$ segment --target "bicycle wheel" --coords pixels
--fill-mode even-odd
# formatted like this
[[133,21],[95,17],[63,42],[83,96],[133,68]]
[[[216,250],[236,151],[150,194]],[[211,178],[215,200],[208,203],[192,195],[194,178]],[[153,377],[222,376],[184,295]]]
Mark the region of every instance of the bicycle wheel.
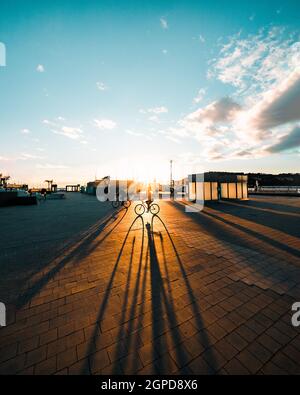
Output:
[[159,205],[157,204],[153,204],[150,206],[150,210],[151,214],[156,215],[159,213],[160,209]]
[[126,208],[129,208],[131,204],[131,201],[128,200],[123,202],[123,206]]
[[134,209],[135,213],[139,216],[143,215],[145,211],[145,206],[142,204],[137,204]]
[[120,202],[118,201],[113,201],[112,203],[112,207],[116,209],[117,208],[120,206]]

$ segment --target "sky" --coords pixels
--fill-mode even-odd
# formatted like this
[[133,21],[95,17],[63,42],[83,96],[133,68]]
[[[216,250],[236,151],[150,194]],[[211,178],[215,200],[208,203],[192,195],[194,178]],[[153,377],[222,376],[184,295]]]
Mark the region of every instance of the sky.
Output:
[[296,0],[262,0],[255,2],[231,0],[197,1],[79,0],[0,0],[0,173],[9,174],[13,181],[41,186],[45,179],[52,179],[62,186],[68,183],[82,183],[105,176],[166,181],[169,176],[169,160],[173,160],[174,178],[183,177],[188,173],[213,170],[255,172],[300,172],[300,2]]

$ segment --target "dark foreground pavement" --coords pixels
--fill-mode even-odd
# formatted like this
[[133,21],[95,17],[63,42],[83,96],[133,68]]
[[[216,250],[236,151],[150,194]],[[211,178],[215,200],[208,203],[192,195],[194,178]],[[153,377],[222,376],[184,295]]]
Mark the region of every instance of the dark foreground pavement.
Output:
[[91,197],[71,193],[66,201],[50,201],[37,207],[4,208],[0,210],[2,235],[0,243],[0,300],[7,304],[8,321],[6,327],[0,329],[0,373],[43,374],[165,373],[224,374],[300,374],[300,328],[291,326],[292,304],[300,300],[300,198],[257,197],[249,201],[210,204],[202,213],[187,214],[183,203],[161,202],[161,213],[156,217],[146,214],[141,218],[134,215],[133,204],[129,210],[113,211],[109,204],[101,204]]

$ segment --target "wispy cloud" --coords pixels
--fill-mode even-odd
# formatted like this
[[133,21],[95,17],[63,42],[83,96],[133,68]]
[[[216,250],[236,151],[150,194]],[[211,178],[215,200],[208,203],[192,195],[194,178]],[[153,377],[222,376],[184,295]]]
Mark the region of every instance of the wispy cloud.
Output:
[[146,109],[140,109],[139,112],[141,113],[145,113],[143,114],[148,113],[159,114],[168,113],[168,108],[167,108],[164,106],[159,106],[161,107],[157,107]]
[[67,125],[65,125],[63,117],[58,117],[60,118],[60,120],[53,122],[55,121],[46,120],[48,119],[43,120],[43,124],[48,126],[50,131],[55,134],[64,136],[66,138],[80,142],[84,139],[84,133],[82,129],[83,128]]
[[103,130],[111,130],[115,128],[116,128],[117,125],[116,122],[110,119],[94,119],[94,124],[98,129]]
[[203,99],[205,95],[206,91],[206,89],[202,88],[198,91],[198,92],[196,96],[193,100],[194,103],[196,104],[200,103]]
[[267,151],[271,153],[278,153],[286,151],[294,151],[296,150],[300,152],[300,126],[297,126],[294,128],[288,133],[281,137],[277,143],[267,148]]
[[98,90],[102,91],[106,91],[108,90],[108,86],[102,82],[96,82],[96,86]]
[[205,107],[198,110],[191,114],[186,117],[186,122],[194,122],[201,123],[208,126],[215,124],[220,122],[229,121],[234,117],[235,113],[241,109],[241,106],[229,97],[225,97],[217,101],[213,102]]
[[73,140],[80,140],[83,134],[83,132],[80,128],[68,126],[63,126],[59,129],[52,129],[52,132],[56,134],[62,135]]
[[18,157],[15,159],[20,160],[29,160],[40,159],[44,159],[44,157],[33,154],[27,153],[23,153]]
[[29,153],[22,153],[20,154],[14,155],[9,157],[7,156],[1,156],[0,154],[0,161],[24,161],[40,159],[44,159],[44,157],[37,155]]
[[152,115],[147,119],[152,122],[159,123],[160,121],[159,117],[156,115]]
[[183,141],[171,135],[167,135],[166,138],[167,139],[171,141],[176,143],[177,144],[181,144],[182,142]]
[[223,83],[232,85],[237,89],[236,94],[241,95],[247,95],[261,92],[266,90],[275,85],[280,81],[289,76],[292,70],[299,66],[300,51],[300,43],[297,33],[289,33],[282,27],[272,27],[270,30],[262,29],[255,35],[250,35],[245,38],[241,37],[241,32],[229,38],[228,42],[221,44],[220,55],[211,62],[208,77],[215,77]]
[[203,35],[201,33],[199,36],[199,40],[201,43],[205,43],[205,39]]
[[165,30],[169,28],[168,21],[167,22],[166,18],[162,17],[160,19],[160,24],[162,28],[163,29]]
[[44,65],[40,64],[38,66],[37,64],[36,71],[41,73],[45,72],[45,69]]
[[12,160],[12,159],[6,156],[1,156],[0,154],[0,161],[8,161]]
[[[256,34],[243,37],[241,32],[229,38],[229,40],[221,45],[219,55],[210,63],[208,76],[232,87],[232,93],[231,97],[222,98],[202,107],[179,120],[176,127],[167,131],[177,138],[183,138],[190,137],[196,139],[201,145],[203,156],[210,160],[217,160],[235,158],[243,159],[263,156],[282,151],[299,152],[300,92],[300,44],[298,35],[292,32],[287,32],[284,28],[272,27],[270,30],[262,29]],[[200,92],[198,104],[201,102],[203,92]]]

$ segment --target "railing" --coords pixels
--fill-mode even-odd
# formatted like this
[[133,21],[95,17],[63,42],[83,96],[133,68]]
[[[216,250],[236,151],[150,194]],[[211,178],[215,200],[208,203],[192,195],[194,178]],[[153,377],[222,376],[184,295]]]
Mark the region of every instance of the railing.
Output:
[[262,192],[275,193],[286,193],[291,194],[291,193],[300,195],[300,186],[262,186],[257,188],[248,188],[248,191],[251,192],[258,193]]

